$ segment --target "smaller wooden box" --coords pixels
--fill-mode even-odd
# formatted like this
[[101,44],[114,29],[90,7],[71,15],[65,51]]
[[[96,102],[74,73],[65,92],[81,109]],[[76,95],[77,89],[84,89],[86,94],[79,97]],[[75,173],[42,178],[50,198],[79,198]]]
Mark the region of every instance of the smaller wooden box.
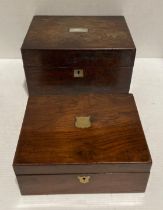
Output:
[[152,162],[134,100],[131,94],[122,95],[124,94],[115,95],[92,93],[78,95],[73,93],[68,95],[33,97],[29,97],[25,115],[15,156],[13,165],[22,195],[41,194],[68,193],[104,193],[137,192],[144,192],[146,188]]
[[33,19],[26,36],[21,49],[25,72],[29,93],[29,95],[48,95],[75,90],[79,92],[86,92],[92,88],[98,92],[103,91],[118,93],[128,93],[130,85],[136,50],[124,17],[120,16],[87,16],[81,17],[77,16],[35,16]]

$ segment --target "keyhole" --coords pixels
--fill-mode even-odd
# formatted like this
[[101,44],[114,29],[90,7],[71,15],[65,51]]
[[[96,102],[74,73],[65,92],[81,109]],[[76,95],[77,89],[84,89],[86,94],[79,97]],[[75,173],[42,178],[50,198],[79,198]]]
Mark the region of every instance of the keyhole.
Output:
[[84,74],[83,69],[75,69],[74,72],[74,77],[79,78],[85,77],[84,76]]
[[78,176],[78,178],[80,182],[80,183],[85,184],[89,182],[90,178],[90,176]]

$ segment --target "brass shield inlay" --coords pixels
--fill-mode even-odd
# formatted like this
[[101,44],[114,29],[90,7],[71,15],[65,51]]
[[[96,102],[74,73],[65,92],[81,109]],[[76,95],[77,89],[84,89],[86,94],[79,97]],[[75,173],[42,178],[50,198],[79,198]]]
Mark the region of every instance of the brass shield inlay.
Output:
[[85,116],[87,117],[76,117],[75,126],[78,128],[87,128],[91,127],[91,125],[90,116]]

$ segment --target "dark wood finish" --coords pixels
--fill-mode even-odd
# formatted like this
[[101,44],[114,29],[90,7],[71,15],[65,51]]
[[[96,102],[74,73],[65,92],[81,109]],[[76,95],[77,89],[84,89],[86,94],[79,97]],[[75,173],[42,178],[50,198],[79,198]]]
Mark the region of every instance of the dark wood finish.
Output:
[[22,49],[22,55],[24,66],[31,67],[49,67],[55,68],[62,67],[83,68],[88,66],[109,67],[133,67],[135,58],[135,50],[131,49],[115,49],[117,50],[111,49],[107,49],[103,50],[99,49],[86,50],[88,49],[82,50],[72,50],[74,49],[60,50],[56,49],[52,50],[40,49],[41,50],[27,49]]
[[[79,49],[83,50],[88,49],[123,49],[134,49],[135,47],[131,36],[124,18],[123,16],[34,16],[31,24],[21,49],[45,49],[49,50],[58,49],[64,50],[65,49]],[[88,33],[70,33],[69,30],[71,28],[88,28]]]
[[[152,161],[145,138],[134,100],[133,94],[127,94],[89,93],[83,93],[79,94],[74,91],[68,94],[62,94],[51,96],[41,96],[29,97],[25,115],[13,164],[22,195],[43,194],[66,193],[97,193],[144,192],[147,184]],[[75,116],[91,116],[91,127],[82,129],[75,127]],[[86,184],[79,183],[78,176],[90,176],[90,182]]]
[[52,95],[58,93],[65,93],[69,92],[76,91],[77,93],[94,91],[99,92],[124,93],[127,91],[129,91],[132,72],[132,69],[128,67],[118,68],[106,68],[99,67],[101,68],[95,67],[87,67],[83,69],[84,74],[84,78],[75,78],[73,74],[74,74],[74,69],[69,67],[70,68],[45,68],[31,67],[29,68],[25,67],[26,73],[27,82],[29,91],[33,95]]
[[41,163],[36,165],[32,164],[19,164],[15,163],[13,164],[15,173],[18,175],[22,175],[31,174],[29,175],[35,174],[39,174],[37,175],[44,174],[44,175],[51,174],[72,174],[79,173],[77,174],[84,173],[104,173],[108,172],[115,173],[121,173],[125,172],[132,173],[138,172],[143,173],[149,172],[152,164],[151,160],[149,160],[149,162],[144,163],[140,162],[140,163],[135,162],[121,163],[99,163],[79,164],[78,163],[74,164],[66,164],[68,163],[62,164],[43,164]]
[[[124,17],[91,17],[35,16],[30,26],[21,49],[27,82],[30,96],[28,102],[16,151],[13,165],[22,195],[65,193],[99,193],[144,192],[146,188],[152,162],[147,144],[132,93],[130,94],[108,94],[111,93],[128,93],[130,85],[136,50],[126,23]],[[78,128],[79,123],[76,123],[76,117],[89,117],[91,124],[87,123],[85,128]],[[74,69],[82,69],[84,73],[84,78],[74,78]],[[69,33],[69,28],[87,28],[88,32]],[[90,181],[84,184],[79,181],[79,176],[90,176]]]
[[134,192],[136,193],[145,191],[149,175],[149,173],[110,173],[106,174],[85,174],[90,176],[90,182],[85,184],[80,183],[77,177],[84,174],[54,175],[29,175],[23,176],[19,175],[17,178],[20,188],[22,194],[25,195],[51,194],[57,194],[62,193],[60,194],[73,193],[130,193]]
[[[14,161],[14,167],[17,174],[23,173],[22,167],[31,166],[26,169],[26,174],[36,173],[38,165],[38,173],[60,173],[59,168],[63,172],[64,167],[64,173],[73,173],[70,169],[75,170],[76,165],[90,165],[95,164],[98,169],[98,165],[102,168],[101,164],[104,165],[103,172],[105,167],[106,172],[111,172],[115,171],[124,172],[135,172],[134,166],[137,168],[137,172],[148,171],[149,171],[151,163],[151,159],[148,148],[137,111],[133,97],[131,94],[124,94],[115,95],[91,93],[85,94],[77,94],[72,92],[71,94],[64,95],[34,97],[30,97],[28,101],[26,112]],[[91,120],[92,126],[89,128],[81,129],[75,127],[75,116],[91,116]],[[86,168],[87,173],[92,173],[91,168]],[[49,166],[46,171],[45,170],[44,166]],[[63,166],[58,168],[55,166]],[[95,165],[93,170],[95,171]],[[84,166],[82,168],[84,171]]]
[[[84,16],[86,17],[44,16],[35,16],[33,19],[21,49],[25,72],[30,95],[45,95],[54,94],[56,89],[57,77],[55,71],[60,71],[65,73],[57,73],[59,74],[64,74],[64,81],[66,80],[68,84],[76,85],[73,83],[67,81],[72,79],[67,75],[71,75],[73,69],[79,68],[85,71],[87,76],[93,73],[98,79],[98,74],[105,75],[105,79],[98,80],[98,85],[103,86],[107,84],[109,92],[122,92],[120,93],[128,92],[131,80],[132,70],[134,63],[136,49],[126,23],[124,17],[120,16],[115,16],[107,17],[103,16],[99,17],[93,17]],[[83,82],[79,82],[80,89],[85,89],[83,83],[91,87],[91,84],[97,82],[94,77],[83,78]],[[88,28],[88,33],[69,33],[69,27],[81,27]],[[36,84],[41,81],[41,77],[45,83],[43,83]],[[65,84],[59,85],[64,88]],[[108,69],[113,72],[109,73],[108,74]],[[47,75],[51,75],[51,80]],[[117,76],[116,82],[114,81]],[[50,84],[49,86],[45,84]]]

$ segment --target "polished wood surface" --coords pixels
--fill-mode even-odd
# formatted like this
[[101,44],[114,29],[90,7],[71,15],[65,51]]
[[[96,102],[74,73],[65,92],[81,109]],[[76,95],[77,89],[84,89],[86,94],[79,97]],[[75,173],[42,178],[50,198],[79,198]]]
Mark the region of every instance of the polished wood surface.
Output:
[[[111,93],[128,93],[130,85],[132,73],[135,57],[136,49],[131,36],[125,20],[123,16],[86,16],[82,17],[78,16],[35,16],[32,21],[22,46],[21,50],[29,94],[30,95],[46,95],[55,94],[60,89],[65,90],[73,87],[81,91],[86,91],[93,86],[98,86],[103,87],[103,89],[97,88],[96,89],[101,92],[105,89]],[[76,69],[84,69],[84,78],[76,81],[73,77],[73,71]],[[73,33],[69,32],[69,28],[88,28],[88,32],[80,33],[82,32]],[[58,84],[60,87],[58,90]]]
[[71,50],[73,49],[65,50],[59,50],[55,49],[51,50],[46,50],[42,49],[40,50],[26,49],[22,49],[22,55],[24,66],[31,67],[35,66],[42,67],[49,67],[56,68],[54,67],[65,68],[65,67],[80,68],[89,66],[108,67],[133,67],[135,58],[135,49],[107,49],[103,50],[99,49],[81,50]]
[[[60,16],[35,16],[32,21],[21,48],[24,66],[35,66],[58,67],[65,67],[80,68],[89,66],[116,67],[126,67],[133,66],[134,62],[136,49],[124,18],[123,16],[100,16],[82,17],[76,16],[72,17]],[[89,29],[87,33],[69,33],[69,27],[77,27],[81,27],[83,26]]]
[[[131,49],[135,48],[133,41],[124,18],[123,16],[34,16],[27,34],[21,49],[83,49],[96,49],[94,50],[103,49],[109,49],[107,48],[114,49],[112,48],[119,49]],[[89,32],[83,33],[82,32],[74,33],[68,32],[70,28],[87,28]]]
[[94,66],[90,67],[86,66],[88,67],[82,68],[84,77],[80,78],[74,78],[74,69],[69,67],[70,68],[47,68],[39,67],[41,68],[35,67],[25,67],[25,71],[26,75],[28,88],[30,95],[51,95],[70,92],[75,91],[78,93],[94,91],[104,93],[102,92],[119,93],[125,93],[129,91],[131,78],[132,74],[132,68],[128,67],[114,68],[104,67],[100,67]]
[[[131,94],[118,94],[120,95],[90,93],[84,94],[77,94],[72,92],[71,94],[50,96],[34,97],[29,97],[27,107],[14,162],[14,167],[17,173],[23,173],[23,169],[19,171],[19,166],[30,167],[29,173],[33,173],[32,170],[37,171],[37,165],[39,173],[47,173],[51,172],[56,173],[60,173],[59,168],[54,166],[62,166],[60,171],[67,173],[71,173],[71,169],[75,170],[76,165],[91,165],[95,164],[97,168],[102,164],[107,172],[113,172],[117,163],[117,170],[125,172],[127,171],[132,172],[133,168],[136,167],[138,172],[146,171],[150,169],[151,163],[151,159],[148,148],[137,111],[133,97]],[[76,116],[90,116],[91,122],[91,127],[83,129],[75,127],[75,120]],[[45,172],[44,165],[49,166]],[[89,173],[92,173],[91,167]]]
[[27,174],[32,175],[32,174],[36,175],[40,175],[40,174],[44,175],[51,174],[73,174],[88,173],[99,173],[97,174],[109,172],[114,173],[121,173],[125,172],[130,173],[137,173],[135,172],[144,173],[149,173],[151,166],[152,162],[150,161],[145,163],[140,162],[140,163],[135,162],[121,163],[101,163],[77,164],[79,163],[73,164],[43,164],[41,163],[36,165],[32,164],[19,164],[15,163],[13,164],[15,173],[18,175],[24,175],[26,176]]
[[19,175],[17,178],[20,188],[21,194],[26,195],[58,194],[75,193],[134,193],[139,193],[145,191],[149,175],[149,173],[108,173],[103,174],[84,174],[85,175],[90,177],[89,183],[84,184],[80,183],[78,177],[84,175],[82,174],[72,174],[48,175],[29,175],[23,176]]
[[[24,41],[21,49],[26,78],[30,97],[29,98],[15,155],[13,165],[21,192],[24,195],[67,193],[99,193],[144,192],[146,187],[152,162],[151,158],[137,110],[134,99],[132,94],[121,94],[129,92],[130,85],[136,50],[135,46],[126,23],[124,17],[120,16],[101,17],[49,16],[35,16],[32,21]],[[74,71],[78,73],[81,69],[83,77],[74,76]]]

